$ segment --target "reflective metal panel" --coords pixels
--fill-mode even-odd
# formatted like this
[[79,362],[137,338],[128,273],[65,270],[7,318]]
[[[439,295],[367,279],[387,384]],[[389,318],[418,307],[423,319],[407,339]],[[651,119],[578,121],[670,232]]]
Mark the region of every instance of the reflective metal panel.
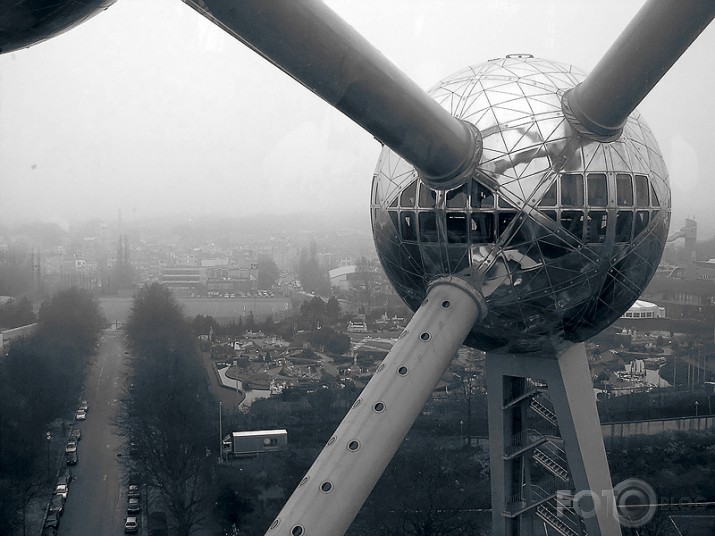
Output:
[[382,150],[373,180],[372,211],[376,246],[388,276],[410,308],[417,309],[432,278],[454,273],[470,281],[484,294],[489,310],[488,316],[472,329],[466,343],[485,350],[529,351],[566,342],[583,341],[611,324],[638,298],[655,271],[665,243],[670,215],[670,192],[666,168],[653,135],[637,111],[631,115],[620,138],[608,144],[579,137],[563,116],[560,97],[584,77],[575,67],[518,54],[471,67],[437,84],[429,93],[452,114],[475,125],[482,132],[484,149],[479,169],[467,185],[445,193],[433,191],[421,184],[414,169],[388,148]]

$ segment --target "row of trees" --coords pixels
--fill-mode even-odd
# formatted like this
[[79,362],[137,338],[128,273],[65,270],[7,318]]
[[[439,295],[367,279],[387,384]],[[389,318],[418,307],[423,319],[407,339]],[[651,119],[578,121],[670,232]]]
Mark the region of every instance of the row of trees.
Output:
[[175,520],[178,536],[187,536],[205,518],[210,494],[208,489],[210,461],[217,457],[209,455],[216,443],[215,432],[218,428],[214,418],[217,406],[209,390],[208,377],[199,359],[197,345],[190,325],[170,290],[158,284],[143,286],[135,295],[132,310],[126,325],[127,344],[132,354],[130,385],[122,401],[122,410],[117,419],[117,427],[132,445],[133,456],[126,461],[128,471],[159,492],[167,509]]
[[7,355],[0,363],[0,518],[9,534],[19,530],[23,522],[22,511],[35,492],[47,487],[47,480],[50,476],[45,462],[46,434],[51,422],[74,411],[91,357],[95,353],[102,330],[106,324],[97,303],[87,291],[74,288],[58,293],[41,305],[38,317],[38,328],[34,336],[17,341],[11,346]]
[[28,298],[25,297],[21,299],[12,299],[1,305],[0,306],[0,327],[9,329],[33,323],[37,320],[32,304]]

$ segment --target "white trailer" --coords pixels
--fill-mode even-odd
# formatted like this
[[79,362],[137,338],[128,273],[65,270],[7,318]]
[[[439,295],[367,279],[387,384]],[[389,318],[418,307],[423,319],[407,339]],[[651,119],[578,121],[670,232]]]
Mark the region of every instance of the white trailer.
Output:
[[283,429],[276,430],[267,430],[255,431],[233,432],[223,438],[223,451],[224,455],[236,457],[241,457],[256,456],[262,453],[278,451],[287,447],[287,431]]

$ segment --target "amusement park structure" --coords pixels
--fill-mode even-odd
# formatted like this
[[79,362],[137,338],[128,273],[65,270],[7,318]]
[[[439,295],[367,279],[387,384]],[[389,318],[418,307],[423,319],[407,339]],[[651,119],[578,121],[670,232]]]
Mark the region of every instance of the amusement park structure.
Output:
[[[572,66],[516,53],[463,69],[424,92],[319,0],[183,0],[202,14],[359,124],[384,145],[374,176],[370,203],[375,244],[388,277],[415,315],[270,527],[266,535],[333,536],[345,533],[462,343],[486,351],[492,498],[492,528],[494,536],[530,534],[537,518],[562,535],[614,536],[632,519],[618,513],[624,499],[613,493],[583,342],[618,319],[639,297],[655,272],[668,235],[671,196],[666,168],[655,138],[636,107],[715,16],[715,3],[698,0],[649,0],[588,76]],[[114,2],[110,0],[1,0],[0,50],[5,52],[29,45],[67,29]],[[586,494],[592,503],[579,509],[574,498]]]

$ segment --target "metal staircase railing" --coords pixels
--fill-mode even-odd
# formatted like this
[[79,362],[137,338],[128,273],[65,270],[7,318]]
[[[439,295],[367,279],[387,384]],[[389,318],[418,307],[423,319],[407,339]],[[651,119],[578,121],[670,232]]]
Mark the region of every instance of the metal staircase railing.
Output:
[[530,401],[530,408],[537,414],[554,426],[558,426],[557,418],[554,412],[552,411],[538,400],[532,397]]
[[524,382],[514,384],[507,398],[503,404],[503,409],[506,409],[534,395],[544,391],[547,389],[546,383],[540,380],[536,380],[531,378],[526,378]]
[[537,506],[535,512],[537,516],[550,526],[557,532],[563,536],[587,536],[587,532],[583,528],[580,520],[574,512],[568,508],[564,508],[558,509],[556,500],[543,502]]
[[551,441],[546,441],[534,449],[532,456],[534,460],[554,475],[565,483],[569,482],[571,478],[568,468],[568,462],[565,457],[565,452],[561,448]]

